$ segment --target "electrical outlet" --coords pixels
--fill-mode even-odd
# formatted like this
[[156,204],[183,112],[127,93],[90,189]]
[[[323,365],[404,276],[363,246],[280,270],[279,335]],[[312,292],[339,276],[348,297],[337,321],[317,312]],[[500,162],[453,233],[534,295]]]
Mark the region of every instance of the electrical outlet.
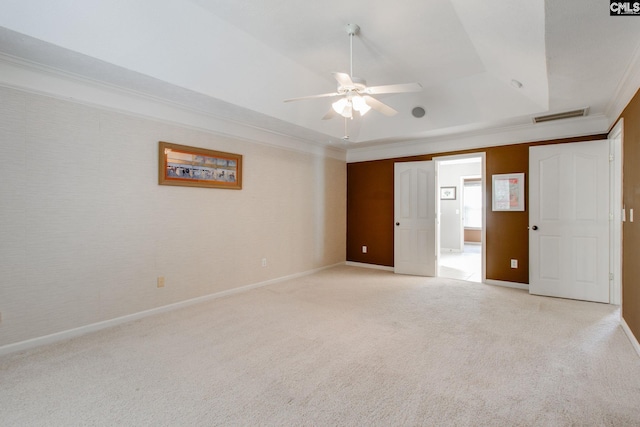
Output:
[[159,288],[163,288],[165,285],[165,277],[163,276],[159,276],[157,279],[157,287]]
[[267,258],[262,258],[261,265],[263,267],[267,267]]
[[518,267],[518,260],[516,259],[511,259],[511,268],[513,269],[517,269]]
[[362,248],[362,253],[367,253],[367,249],[368,250],[366,245],[363,245]]

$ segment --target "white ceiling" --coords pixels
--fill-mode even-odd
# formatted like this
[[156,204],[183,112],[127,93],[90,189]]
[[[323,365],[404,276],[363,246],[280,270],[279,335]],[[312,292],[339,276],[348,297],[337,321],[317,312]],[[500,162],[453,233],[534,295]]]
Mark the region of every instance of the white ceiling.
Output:
[[[512,1],[412,0],[393,2],[386,0],[326,0],[319,2],[292,0],[241,1],[237,0],[97,0],[82,2],[71,0],[0,0],[0,53],[176,102],[223,118],[321,144],[366,147],[455,136],[475,131],[533,126],[531,116],[588,107],[592,118],[620,113],[610,109],[632,61],[637,57],[640,40],[640,17],[611,17],[602,0],[516,0]],[[392,118],[373,111],[348,123],[349,143],[340,140],[345,134],[344,119],[320,120],[330,107],[329,98],[284,104],[283,99],[335,91],[336,85],[330,72],[349,72],[349,38],[344,27],[349,23],[359,24],[362,33],[353,39],[354,73],[372,85],[419,82],[425,89],[418,93],[376,96],[400,112]],[[415,106],[426,108],[427,115],[419,120],[410,114]],[[513,78],[523,84],[522,88],[513,87]]]

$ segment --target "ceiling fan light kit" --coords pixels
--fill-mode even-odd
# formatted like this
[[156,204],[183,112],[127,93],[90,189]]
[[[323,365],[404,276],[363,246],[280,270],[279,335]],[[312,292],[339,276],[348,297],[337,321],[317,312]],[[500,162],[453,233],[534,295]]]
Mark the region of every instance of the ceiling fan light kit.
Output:
[[357,96],[351,99],[355,110],[359,112],[361,116],[362,115],[366,114],[371,108],[366,102],[364,98],[360,96]]
[[396,110],[369,95],[415,92],[421,91],[422,87],[419,83],[397,84],[371,87],[367,87],[366,80],[353,76],[353,36],[360,32],[360,27],[355,24],[349,24],[345,27],[350,39],[350,74],[339,72],[332,73],[338,84],[336,92],[289,99],[285,100],[286,102],[328,97],[341,97],[337,101],[333,102],[330,110],[322,119],[327,120],[339,115],[347,119],[354,119],[354,111],[363,117],[371,108],[387,116],[392,116],[398,113]]
[[340,99],[332,104],[332,107],[335,112],[346,118],[353,118],[353,110],[357,111],[363,117],[371,108],[366,102],[362,96],[357,95],[355,96],[349,96]]
[[347,98],[342,98],[332,104],[332,108],[333,108],[335,112],[341,115],[346,118],[351,118],[352,114],[352,105]]

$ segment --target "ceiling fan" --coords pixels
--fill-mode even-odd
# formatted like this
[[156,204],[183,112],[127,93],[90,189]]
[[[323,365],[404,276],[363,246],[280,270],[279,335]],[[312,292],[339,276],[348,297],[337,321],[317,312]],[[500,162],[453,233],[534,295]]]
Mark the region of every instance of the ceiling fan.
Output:
[[347,24],[346,29],[350,39],[350,73],[336,72],[332,73],[338,84],[337,91],[335,92],[288,99],[283,102],[287,102],[319,98],[327,98],[340,97],[337,101],[333,102],[332,107],[322,119],[327,120],[339,115],[347,119],[352,119],[357,115],[364,116],[371,108],[387,116],[398,114],[396,110],[373,97],[371,95],[414,92],[422,91],[422,86],[418,83],[397,84],[367,87],[366,80],[353,76],[353,36],[359,34],[360,28],[357,24]]

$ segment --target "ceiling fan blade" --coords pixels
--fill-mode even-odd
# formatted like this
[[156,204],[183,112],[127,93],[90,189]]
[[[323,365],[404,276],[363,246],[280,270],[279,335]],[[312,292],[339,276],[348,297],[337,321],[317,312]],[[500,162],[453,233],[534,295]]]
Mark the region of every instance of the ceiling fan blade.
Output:
[[373,109],[387,116],[393,116],[398,113],[396,110],[389,106],[370,96],[363,96],[366,103]]
[[377,94],[398,93],[417,92],[422,91],[422,87],[420,83],[408,83],[406,84],[397,84],[378,86],[370,87],[366,88],[364,92],[368,94]]
[[354,84],[349,74],[340,72],[333,72],[332,74],[339,84],[339,86],[354,86]]
[[334,93],[328,93],[316,95],[307,96],[295,98],[285,99],[284,102],[289,102],[303,100],[321,98],[338,96],[342,95],[336,92],[332,92]]
[[337,115],[338,113],[332,108],[330,108],[328,112],[322,117],[322,120],[327,120],[331,119]]

